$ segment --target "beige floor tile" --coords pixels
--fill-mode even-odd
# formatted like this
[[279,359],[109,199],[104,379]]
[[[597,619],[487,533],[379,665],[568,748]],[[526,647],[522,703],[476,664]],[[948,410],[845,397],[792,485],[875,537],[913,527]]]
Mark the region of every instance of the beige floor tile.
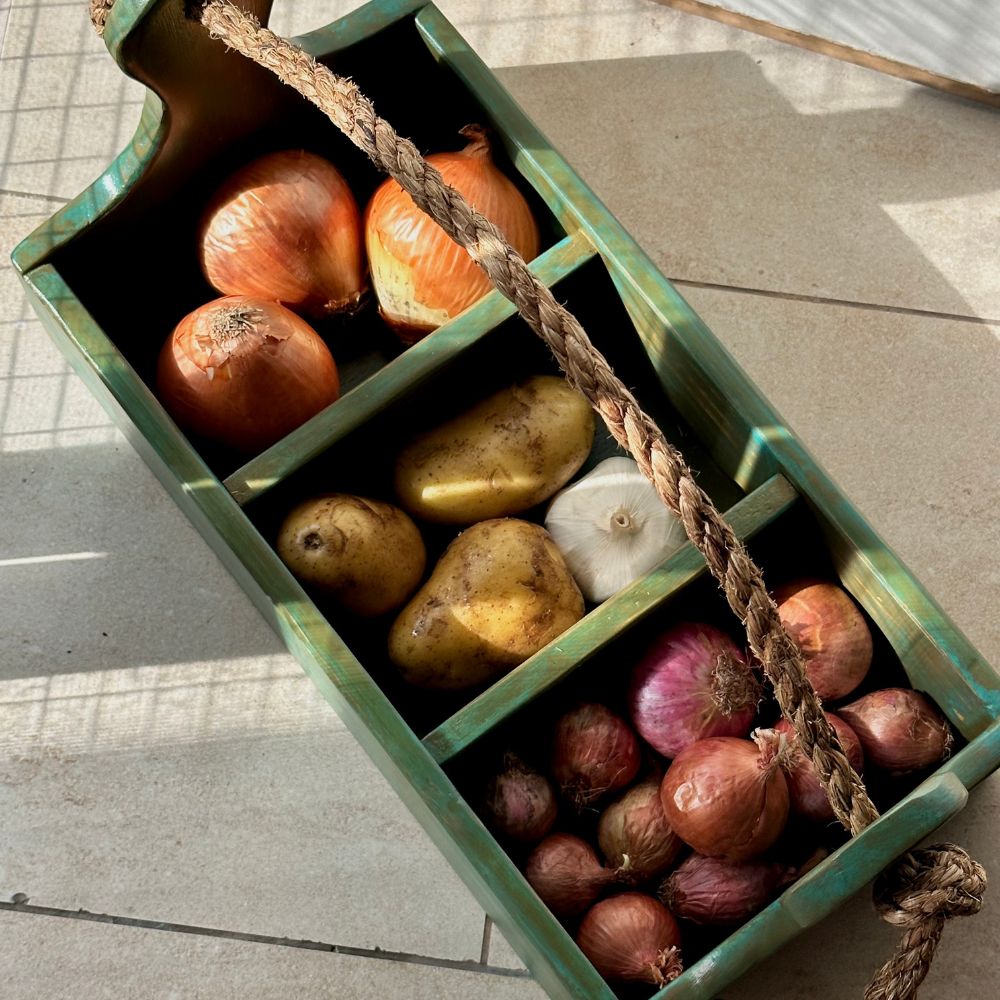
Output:
[[491,965],[503,968],[524,968],[524,964],[499,929],[494,925],[491,931],[491,939],[489,957],[489,961]]
[[987,429],[1000,425],[1000,327],[902,314],[805,303],[705,289],[683,288],[682,292],[840,486],[992,664],[1000,664],[1000,624],[994,611],[1000,604],[1000,574],[995,561],[1000,548],[1000,527],[992,512],[1000,500],[1000,439]]
[[530,980],[295,948],[105,924],[19,912],[0,912],[0,976],[5,1000],[239,1000],[367,1000],[376,996],[425,1000],[535,1000],[543,994]]
[[868,71],[841,65],[839,86],[849,95],[856,78],[862,78],[864,102],[852,108],[798,107],[767,73],[765,64],[790,63],[781,76],[796,78],[808,94],[817,56],[771,42],[770,52],[734,45],[723,51],[500,70],[499,76],[557,147],[670,277],[968,315],[1000,317],[1000,282],[984,248],[1000,242],[1000,190],[994,153],[1000,138],[1000,118],[990,109],[966,104],[888,77],[879,77],[881,93],[871,93]]

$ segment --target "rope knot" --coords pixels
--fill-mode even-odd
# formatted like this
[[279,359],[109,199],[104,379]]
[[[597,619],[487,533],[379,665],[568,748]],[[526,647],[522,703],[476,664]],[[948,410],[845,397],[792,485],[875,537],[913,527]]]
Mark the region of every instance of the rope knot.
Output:
[[980,911],[987,880],[984,868],[957,845],[945,843],[911,851],[879,876],[874,887],[875,904],[880,917],[888,923],[907,929],[915,927],[931,918],[943,920],[958,916],[974,915]]

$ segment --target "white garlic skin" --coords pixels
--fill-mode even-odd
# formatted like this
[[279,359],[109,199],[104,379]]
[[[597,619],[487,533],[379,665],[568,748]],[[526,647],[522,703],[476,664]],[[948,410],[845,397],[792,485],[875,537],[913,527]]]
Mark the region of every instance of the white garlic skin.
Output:
[[585,598],[592,603],[600,603],[652,570],[687,540],[682,524],[662,503],[655,490],[631,458],[615,457],[601,462],[588,474],[564,489],[553,498],[546,515],[545,526],[563,555]]

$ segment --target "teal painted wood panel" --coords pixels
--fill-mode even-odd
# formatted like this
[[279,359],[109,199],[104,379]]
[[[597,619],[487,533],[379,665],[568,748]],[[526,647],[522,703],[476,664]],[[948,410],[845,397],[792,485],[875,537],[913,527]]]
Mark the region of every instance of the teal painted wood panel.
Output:
[[[439,765],[519,707],[531,703],[610,638],[625,633],[653,609],[685,589],[702,569],[691,547],[642,582],[596,610],[577,630],[479,696],[421,742],[347,644],[277,558],[271,545],[241,508],[285,480],[340,437],[361,426],[401,394],[419,391],[422,380],[456,359],[512,314],[496,293],[382,369],[329,410],[223,479],[165,414],[129,355],[103,327],[115,318],[92,286],[66,278],[81,273],[73,245],[139,222],[156,201],[177,197],[184,174],[195,175],[212,154],[209,132],[220,150],[249,141],[269,116],[287,115],[292,99],[269,79],[199,35],[173,0],[119,0],[108,26],[107,45],[123,69],[152,87],[135,138],[98,181],[18,246],[13,258],[49,334],[247,592],[552,997],[610,1000],[614,995],[538,898]],[[432,57],[447,75],[439,80],[482,108],[499,135],[513,166],[554,219],[553,244],[533,266],[549,285],[599,256],[634,325],[634,334],[657,373],[659,393],[676,408],[724,472],[749,495],[729,515],[739,533],[749,534],[784,513],[798,496],[810,512],[841,579],[887,636],[912,682],[933,695],[970,744],[872,827],[831,856],[657,996],[707,1000],[761,958],[827,913],[898,855],[961,808],[968,789],[1000,763],[1000,684],[995,673],[837,489],[689,306],[529,120],[438,10],[412,0],[377,0],[301,39],[307,50],[325,59],[379,39]],[[266,16],[268,0],[247,4]]]

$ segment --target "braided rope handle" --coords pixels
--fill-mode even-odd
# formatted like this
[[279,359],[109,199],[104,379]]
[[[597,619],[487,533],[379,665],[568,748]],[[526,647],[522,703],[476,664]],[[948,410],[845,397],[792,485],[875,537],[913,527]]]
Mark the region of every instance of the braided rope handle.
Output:
[[[490,221],[480,214],[425,161],[413,143],[399,136],[352,81],[336,74],[226,0],[193,4],[189,12],[216,39],[267,69],[315,105],[383,171],[389,174],[483,269],[496,289],[513,303],[524,320],[548,346],[571,384],[584,394],[614,437],[634,458],[668,509],[680,519],[690,540],[702,554],[733,611],[745,627],[749,646],[769,679],[784,717],[792,723],[802,748],[812,762],[837,817],[853,837],[879,816],[858,774],[851,767],[805,673],[800,649],[785,631],[758,567],[692,474],[679,451],[670,444],[591,342],[578,320],[561,305]],[[880,969],[865,995],[867,1000],[910,1000],[926,975],[946,918],[979,910],[986,874],[961,848],[948,844],[906,854],[875,886],[881,916],[907,930],[893,958]],[[116,0],[90,0],[92,20],[99,35]]]

